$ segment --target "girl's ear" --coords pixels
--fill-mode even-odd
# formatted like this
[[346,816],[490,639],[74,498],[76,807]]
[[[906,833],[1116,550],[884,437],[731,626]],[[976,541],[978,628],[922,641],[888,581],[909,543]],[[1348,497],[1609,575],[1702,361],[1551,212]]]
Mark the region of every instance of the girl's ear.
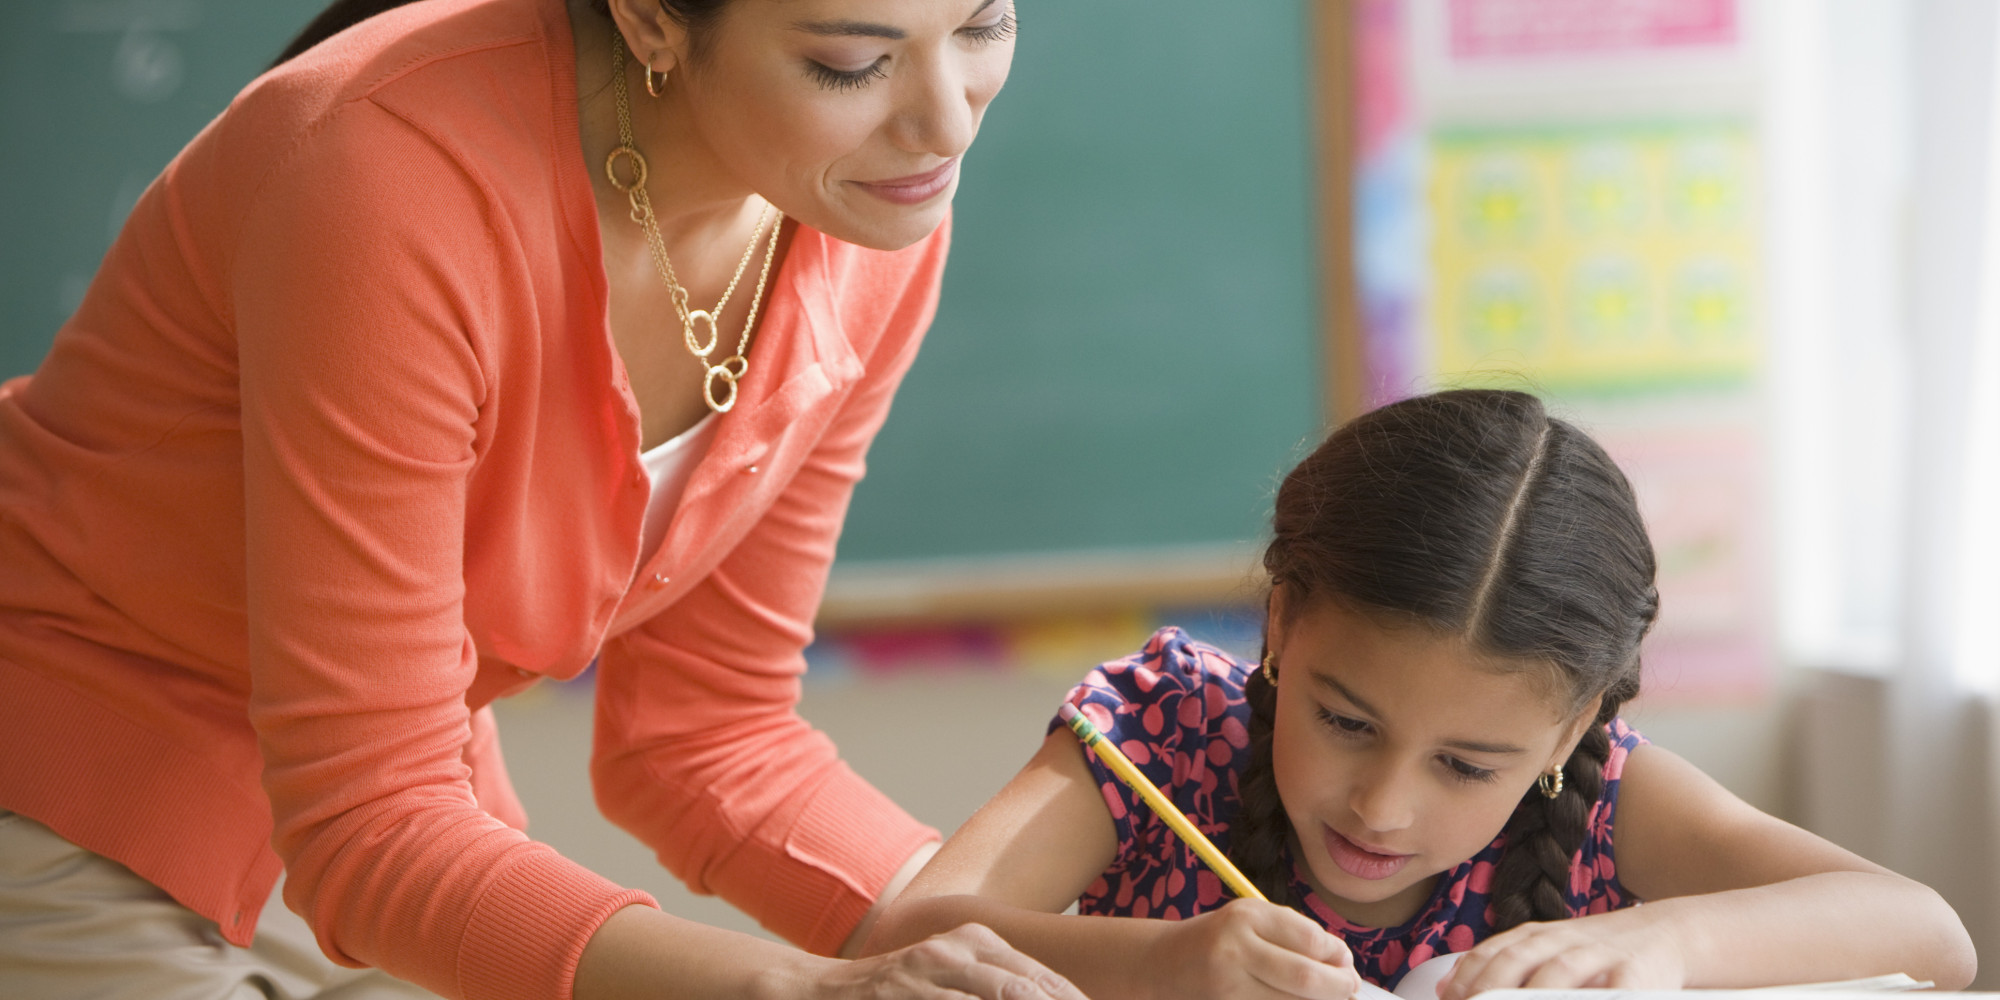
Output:
[[668,14],[657,0],[608,0],[608,5],[617,30],[625,40],[635,60],[655,73],[668,73],[684,64],[688,54],[688,35],[684,28]]
[[1585,735],[1595,723],[1603,701],[1601,694],[1591,699],[1580,711],[1572,721],[1565,739],[1559,748],[1559,752],[1550,766],[1567,762],[1570,758]]
[[1283,659],[1280,650],[1283,642],[1285,613],[1286,591],[1282,583],[1274,582],[1267,598],[1267,609],[1265,629],[1265,643],[1268,651],[1274,659]]

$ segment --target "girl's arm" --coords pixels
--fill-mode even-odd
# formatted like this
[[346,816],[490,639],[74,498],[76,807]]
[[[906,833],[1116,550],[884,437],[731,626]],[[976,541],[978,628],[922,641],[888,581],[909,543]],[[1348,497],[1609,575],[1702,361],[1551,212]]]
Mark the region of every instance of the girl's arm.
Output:
[[1461,1000],[1487,988],[1592,986],[1728,988],[1845,979],[1902,972],[1953,990],[1968,984],[1976,968],[1972,944],[1954,911],[1933,891],[1749,806],[1677,755],[1649,744],[1633,751],[1623,773],[1613,835],[1618,879],[1646,905],[1567,921],[1525,925],[1490,939],[1468,953],[1440,989],[1443,1000]]
[[1009,943],[1070,980],[1095,1000],[1176,996],[1292,996],[1346,1000],[1359,985],[1343,944],[1301,914],[1263,902],[1243,901],[1186,921],[1061,915],[1114,860],[1119,840],[1105,802],[1075,740],[1063,729],[1050,734],[1033,760],[993,799],[960,828],[905,892],[884,912],[865,950],[872,952],[898,947],[970,922],[990,927]]

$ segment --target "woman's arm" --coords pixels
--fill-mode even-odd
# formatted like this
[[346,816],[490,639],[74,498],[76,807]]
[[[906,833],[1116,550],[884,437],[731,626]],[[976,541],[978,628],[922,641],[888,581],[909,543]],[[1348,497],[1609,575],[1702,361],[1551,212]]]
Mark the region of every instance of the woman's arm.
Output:
[[1165,997],[1292,996],[1345,1000],[1359,986],[1346,947],[1303,915],[1268,904],[1245,900],[1186,921],[1061,915],[1113,861],[1119,840],[1104,800],[1076,742],[1064,729],[1051,732],[1032,761],[947,842],[933,861],[883,915],[867,948],[882,951],[967,923],[978,922],[1076,984],[1095,1000]]
[[[840,322],[811,329],[802,313],[825,305],[798,303],[790,314],[774,307],[767,319],[800,324],[759,349],[816,355],[824,360],[802,371],[761,367],[766,396],[750,396],[727,419],[745,422],[770,448],[729,468],[723,485],[690,495],[679,516],[704,526],[703,545],[720,550],[708,559],[676,549],[678,525],[665,542],[668,575],[692,586],[663,611],[605,643],[599,668],[592,773],[597,800],[605,815],[655,849],[663,865],[698,891],[719,894],[783,938],[821,955],[837,954],[901,867],[938,837],[846,766],[832,743],[796,713],[812,626],[854,484],[863,474],[865,456],[932,315],[950,233],[944,230],[896,254],[857,250],[829,263],[830,239],[800,230],[787,269],[840,269]],[[845,394],[812,401],[803,390]],[[718,530],[739,536],[711,545]],[[732,456],[713,451],[708,459],[727,463]]]
[[309,921],[323,950],[340,962],[376,966],[450,997],[563,996],[591,932],[617,910],[647,898],[591,873],[488,814],[476,800],[464,754],[473,732],[465,694],[478,669],[464,604],[466,496],[492,379],[490,338],[531,334],[506,317],[534,314],[518,295],[521,262],[495,245],[492,203],[445,149],[376,102],[357,99],[330,116],[272,171],[267,186],[238,194],[245,218],[228,288],[237,339],[240,380],[249,714],[257,733],[273,820],[272,843],[286,866],[285,902]]
[[1606,914],[1522,927],[1490,939],[1468,953],[1442,988],[1444,1000],[1459,1000],[1490,988],[1583,986],[1724,988],[1847,979],[1900,972],[1955,990],[1970,982],[1976,966],[1971,942],[1955,913],[1935,892],[1748,805],[1670,751],[1649,745],[1633,750],[1623,773],[1613,835],[1618,879],[1646,904]]
[[765,940],[677,918],[648,907],[634,906],[617,912],[597,930],[579,961],[573,996],[578,1000],[656,1000],[668,986],[679,1000],[838,1000],[964,1000],[1085,1000],[1084,994],[1045,968],[1012,949],[991,932],[979,927],[961,928],[883,956],[855,962],[823,958]]

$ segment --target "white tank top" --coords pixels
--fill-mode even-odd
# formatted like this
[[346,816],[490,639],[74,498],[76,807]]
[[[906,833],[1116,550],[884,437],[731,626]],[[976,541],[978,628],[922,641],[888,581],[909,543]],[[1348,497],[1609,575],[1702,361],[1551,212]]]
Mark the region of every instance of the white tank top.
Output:
[[643,523],[640,566],[649,562],[662,541],[694,469],[705,454],[719,424],[714,413],[709,413],[686,431],[642,454],[641,460],[651,482],[651,493]]

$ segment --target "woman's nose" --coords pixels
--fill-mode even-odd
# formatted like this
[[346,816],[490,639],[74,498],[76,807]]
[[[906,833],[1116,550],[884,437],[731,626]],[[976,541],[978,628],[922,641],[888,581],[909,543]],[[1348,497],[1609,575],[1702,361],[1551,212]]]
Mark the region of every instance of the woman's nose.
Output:
[[971,143],[976,133],[979,116],[992,94],[982,93],[976,79],[951,60],[940,60],[916,79],[896,117],[897,145],[909,150],[947,158],[962,154]]

